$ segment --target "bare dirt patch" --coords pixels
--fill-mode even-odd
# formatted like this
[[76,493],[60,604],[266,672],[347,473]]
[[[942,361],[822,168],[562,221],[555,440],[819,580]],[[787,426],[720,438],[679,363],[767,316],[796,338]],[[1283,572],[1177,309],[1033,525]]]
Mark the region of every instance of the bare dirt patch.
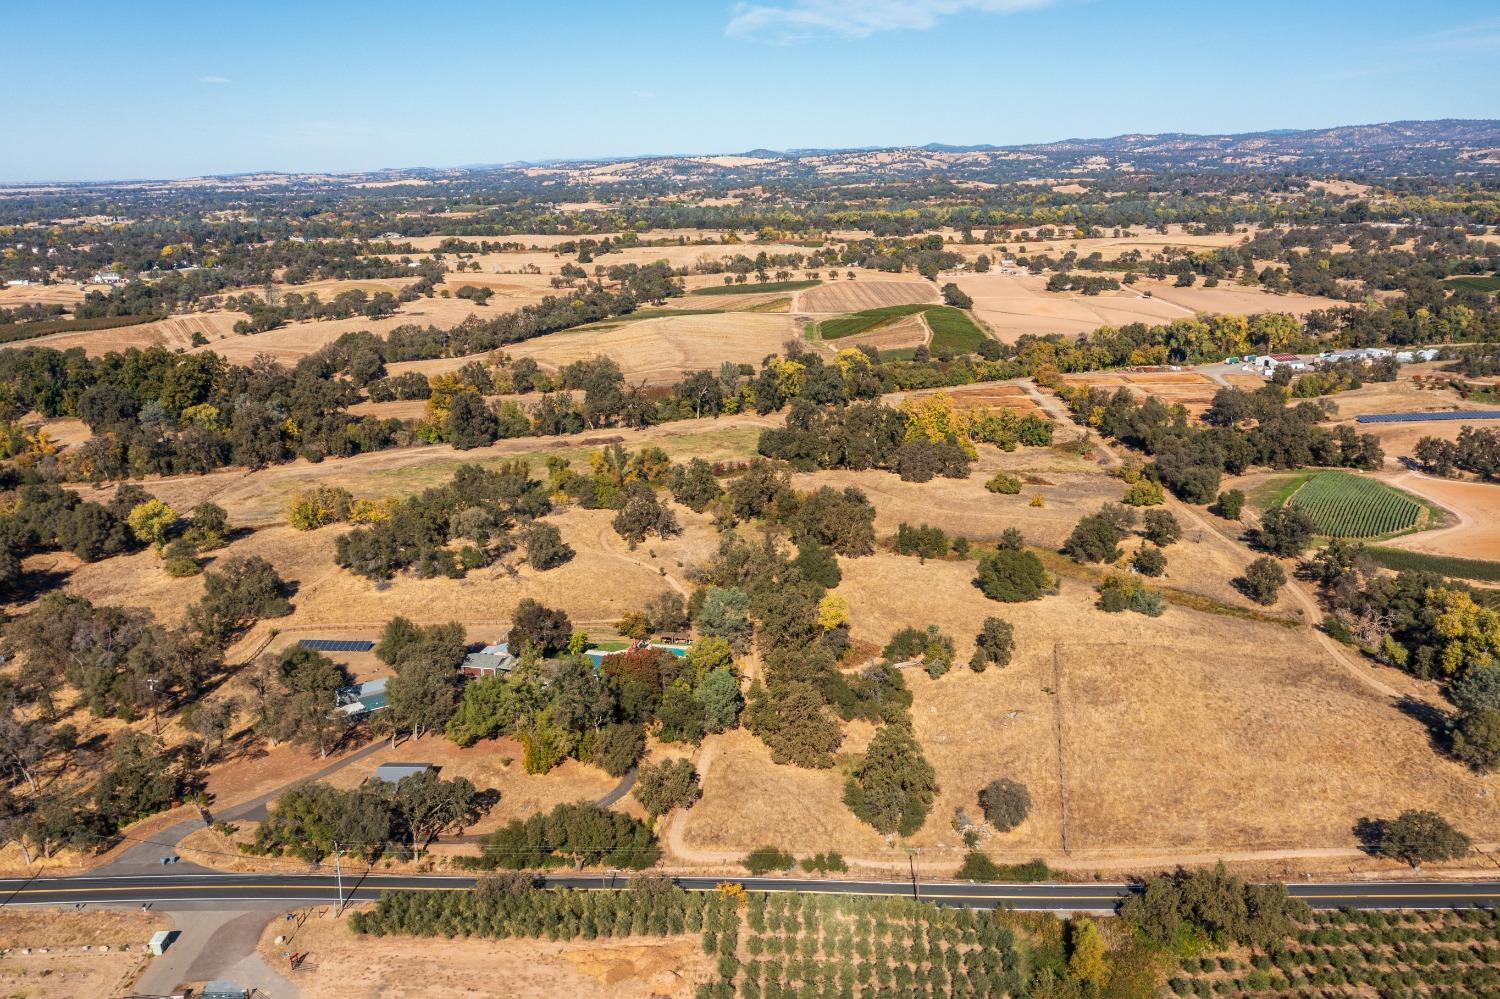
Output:
[[1500,486],[1490,483],[1444,479],[1409,471],[1382,477],[1383,481],[1431,501],[1455,514],[1460,521],[1454,526],[1416,533],[1388,541],[1387,545],[1436,554],[1488,560],[1500,560]]
[[82,912],[37,908],[24,910],[9,909],[0,915],[0,994],[29,999],[71,999],[88,996],[122,996],[130,993],[130,988],[150,958],[144,946],[154,931],[171,927],[165,917],[137,912],[109,911]]
[[1137,397],[1152,396],[1167,405],[1182,404],[1191,414],[1198,415],[1208,408],[1213,396],[1221,386],[1206,375],[1195,372],[1148,372],[1144,373],[1113,372],[1104,374],[1065,375],[1065,381],[1110,390],[1128,386]]
[[471,938],[458,942],[422,937],[386,936],[377,939],[351,934],[346,920],[315,916],[307,920],[289,941],[279,946],[274,940],[286,927],[274,920],[262,939],[259,952],[271,967],[286,968],[285,952],[296,951],[310,955],[299,971],[287,973],[306,999],[401,999],[455,999],[485,994],[502,994],[520,999],[552,999],[557,996],[597,996],[612,999],[645,999],[662,996],[685,999],[712,976],[712,960],[703,954],[700,940],[693,936],[608,939],[595,941],[493,940]]

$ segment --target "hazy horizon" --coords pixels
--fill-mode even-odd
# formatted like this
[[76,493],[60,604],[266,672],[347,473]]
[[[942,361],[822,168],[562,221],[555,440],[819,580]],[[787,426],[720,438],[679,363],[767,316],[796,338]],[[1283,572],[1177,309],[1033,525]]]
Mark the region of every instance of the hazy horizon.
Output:
[[1388,0],[1307,4],[1270,0],[1253,8],[1211,8],[1176,0],[777,0],[697,3],[671,0],[643,7],[579,0],[548,6],[456,0],[437,22],[409,28],[410,9],[387,1],[329,0],[312,6],[269,0],[229,29],[192,15],[197,8],[159,0],[122,11],[94,0],[66,2],[10,13],[12,96],[7,123],[14,140],[0,160],[0,177],[9,183],[94,182],[273,172],[331,172],[802,148],[895,147],[928,143],[1013,145],[1137,133],[1225,134],[1411,120],[1500,118],[1500,78],[1491,70],[1500,46],[1500,16],[1476,16],[1474,5],[1444,0],[1424,7],[1416,24],[1409,5]]

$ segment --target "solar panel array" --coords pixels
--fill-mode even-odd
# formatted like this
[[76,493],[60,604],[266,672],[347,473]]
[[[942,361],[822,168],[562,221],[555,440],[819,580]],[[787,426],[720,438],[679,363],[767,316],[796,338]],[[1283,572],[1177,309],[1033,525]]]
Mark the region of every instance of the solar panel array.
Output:
[[320,639],[303,639],[298,642],[303,647],[317,651],[340,652],[367,652],[375,645],[372,641],[358,640]]
[[1387,423],[1466,420],[1489,420],[1500,419],[1500,411],[1476,410],[1478,411],[1451,411],[1369,414],[1356,416],[1356,423]]

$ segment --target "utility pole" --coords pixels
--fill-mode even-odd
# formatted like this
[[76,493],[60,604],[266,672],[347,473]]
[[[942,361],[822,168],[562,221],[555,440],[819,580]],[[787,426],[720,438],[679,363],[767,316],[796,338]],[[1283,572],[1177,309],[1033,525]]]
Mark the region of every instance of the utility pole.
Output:
[[344,892],[342,883],[341,864],[341,854],[337,843],[335,841],[334,848],[338,893],[338,905],[336,911],[336,917],[341,916],[344,905]]
[[160,734],[159,728],[158,701],[158,680],[156,676],[147,677],[147,681],[152,697],[152,712],[154,735],[159,738]]
[[912,849],[908,851],[909,866],[914,894],[914,900],[920,902],[920,887],[917,873],[914,861],[915,855],[921,851],[917,849]]

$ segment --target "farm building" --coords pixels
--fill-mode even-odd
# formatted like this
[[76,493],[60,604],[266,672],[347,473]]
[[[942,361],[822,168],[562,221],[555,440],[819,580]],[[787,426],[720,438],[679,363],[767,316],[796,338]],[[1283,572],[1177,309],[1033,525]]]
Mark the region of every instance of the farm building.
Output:
[[1279,367],[1285,367],[1293,371],[1305,370],[1308,364],[1295,354],[1275,354],[1273,355],[1263,355],[1254,359],[1253,366],[1268,377]]
[[478,651],[467,655],[460,667],[461,672],[467,677],[482,677],[510,673],[516,664],[516,657],[510,653],[507,642],[489,645]]
[[375,778],[385,783],[396,783],[408,776],[412,776],[433,771],[434,767],[429,763],[399,762],[391,762],[378,765],[374,772]]
[[1402,363],[1425,362],[1437,359],[1440,352],[1438,348],[1423,348],[1415,350],[1397,351],[1396,360]]
[[389,677],[381,677],[366,682],[341,688],[335,694],[336,712],[351,717],[360,717],[389,707],[386,689]]

